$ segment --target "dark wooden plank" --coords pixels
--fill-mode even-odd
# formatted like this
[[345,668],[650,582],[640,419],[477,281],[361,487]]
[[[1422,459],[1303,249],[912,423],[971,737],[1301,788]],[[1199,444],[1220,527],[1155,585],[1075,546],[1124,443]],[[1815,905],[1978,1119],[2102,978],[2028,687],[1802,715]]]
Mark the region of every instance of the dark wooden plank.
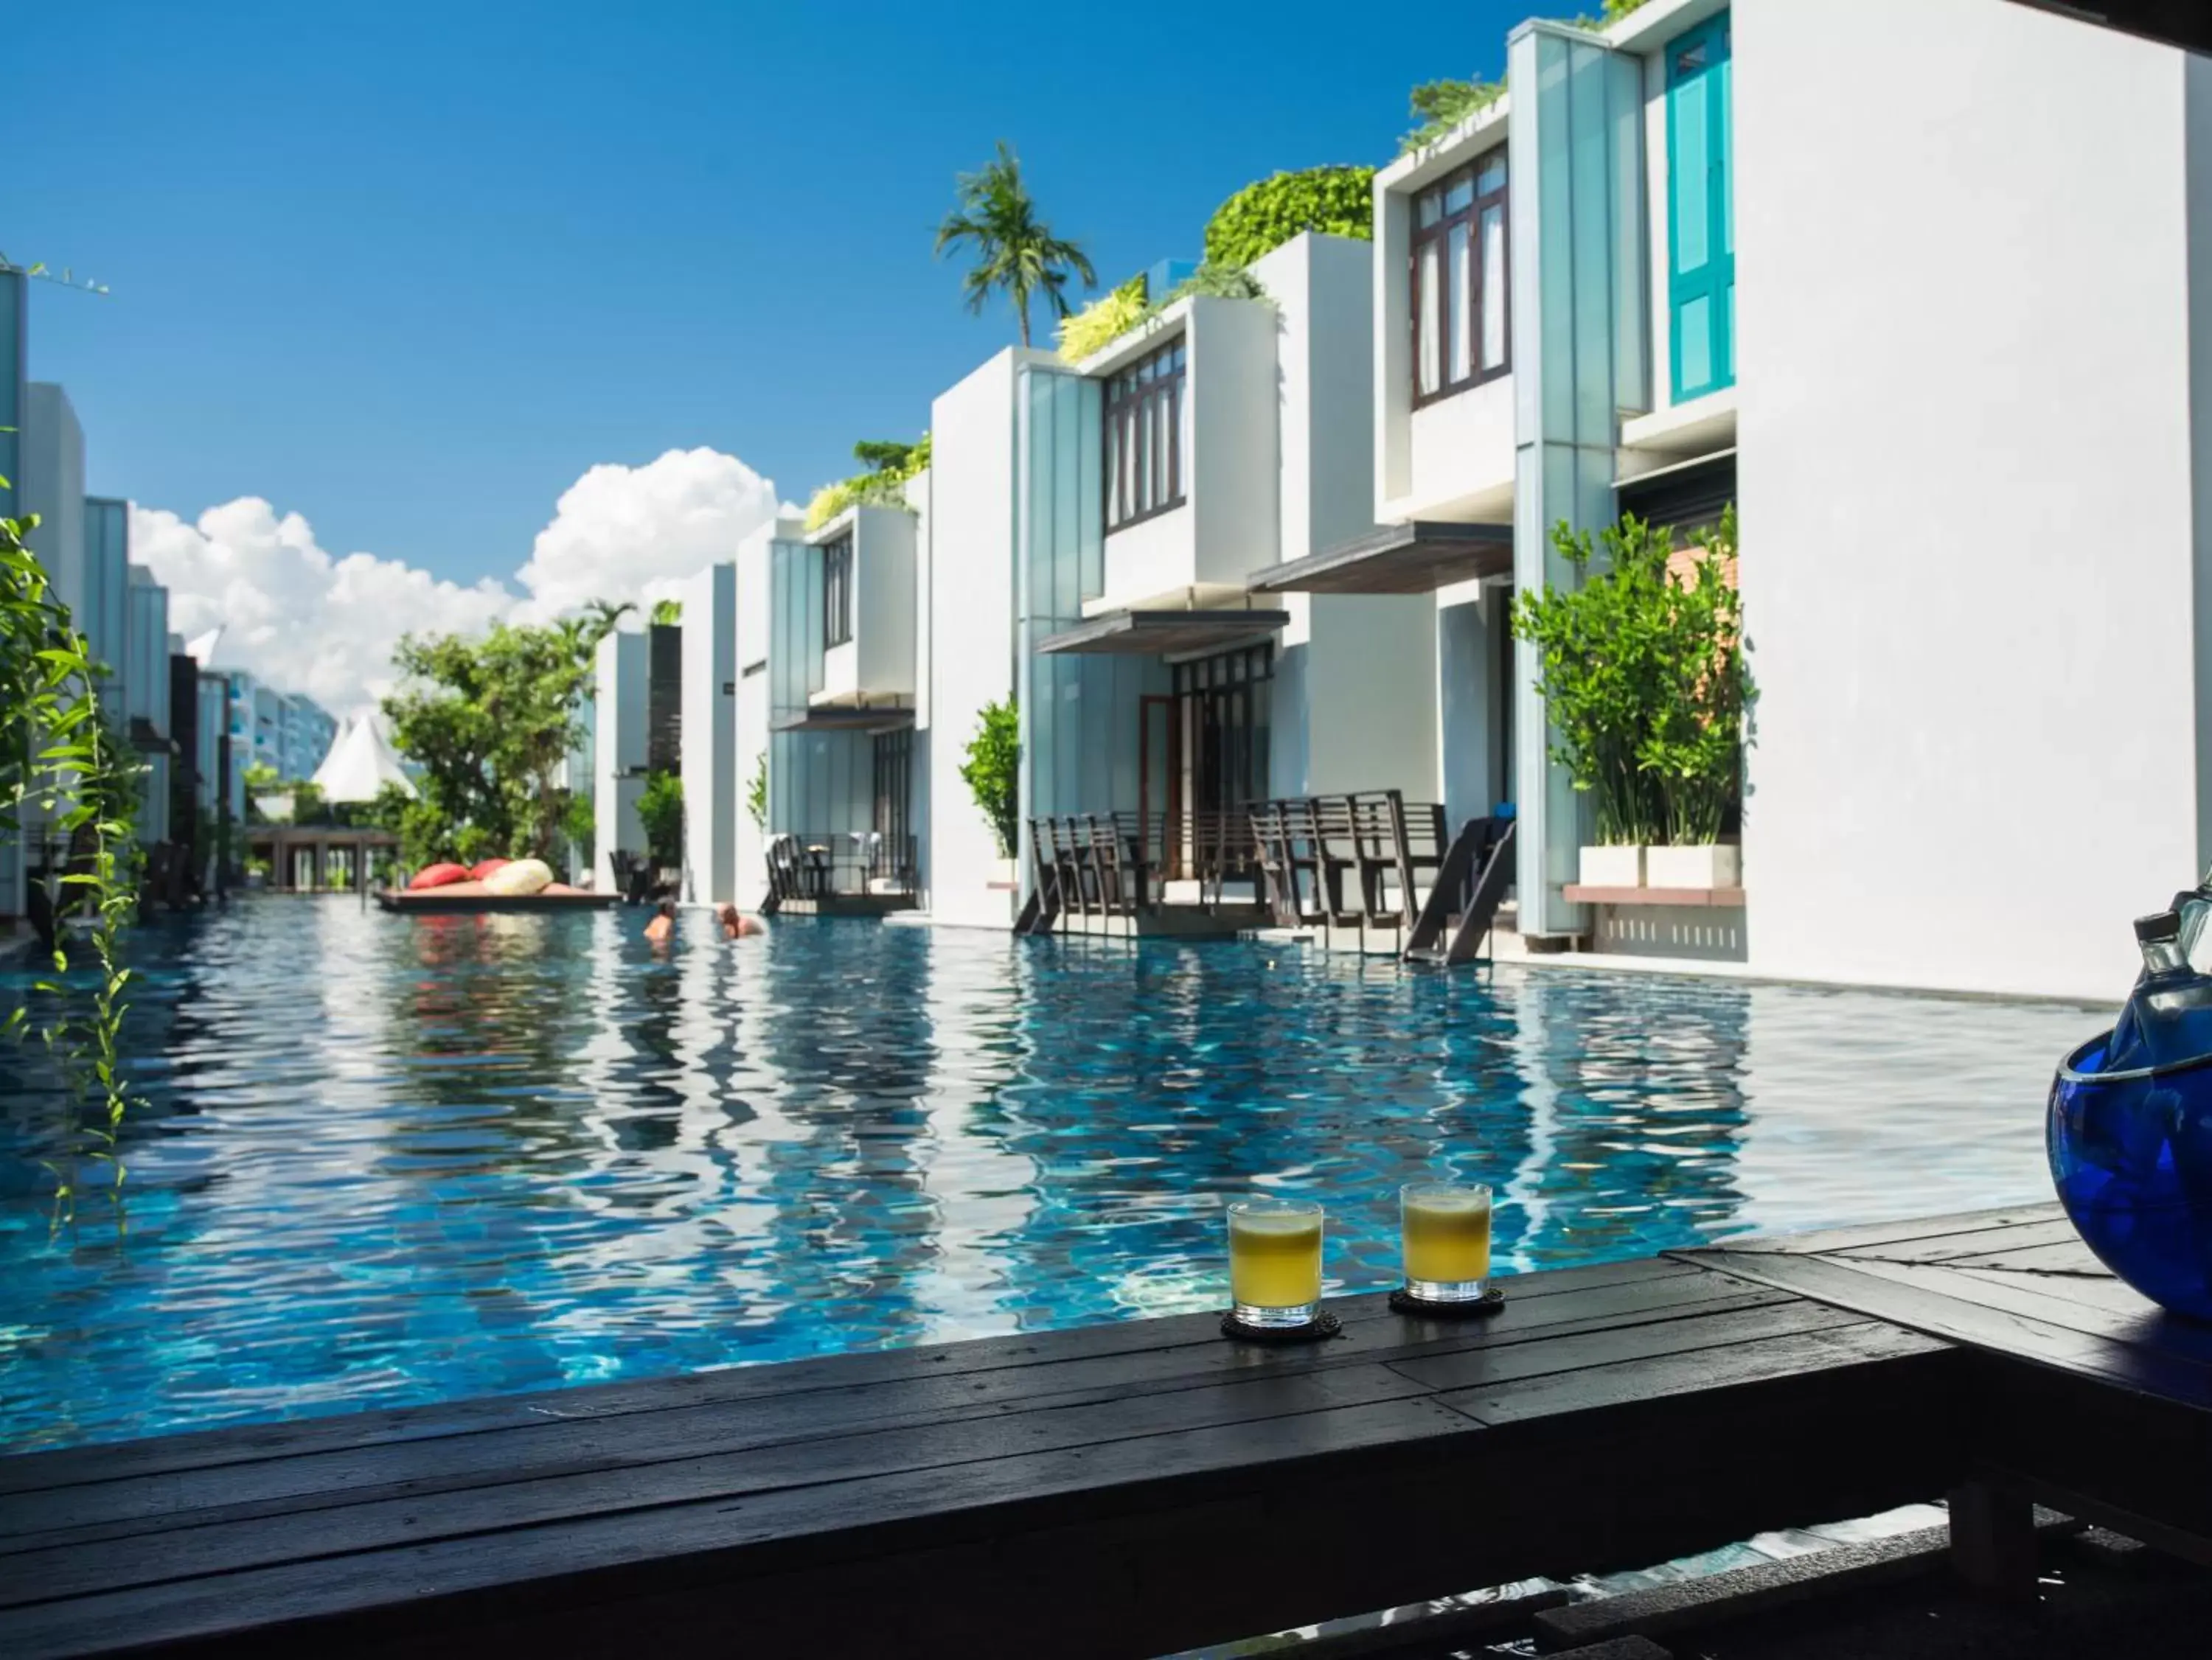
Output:
[[52,1489],[15,1496],[5,1508],[1,1552],[97,1542],[159,1530],[387,1498],[423,1498],[438,1491],[549,1475],[581,1474],[866,1429],[927,1424],[1089,1403],[1239,1376],[1277,1375],[1482,1348],[1497,1350],[1585,1331],[1622,1330],[1717,1311],[1763,1307],[1799,1300],[1713,1273],[1657,1278],[1508,1303],[1497,1315],[1477,1324],[1400,1320],[1354,1322],[1345,1342],[1295,1350],[1254,1349],[1220,1339],[1121,1357],[1094,1357],[977,1373],[926,1377],[599,1420],[555,1421],[430,1442],[410,1441]]
[[2114,1330],[2123,1318],[2062,1300],[2030,1297],[2022,1308],[2007,1306],[2002,1287],[1988,1287],[1939,1268],[1852,1259],[1713,1251],[1696,1253],[1698,1260],[1755,1283],[1765,1283],[1928,1333],[2037,1363],[2081,1370],[2127,1388],[2154,1391],[2187,1403],[2204,1399],[2212,1375],[2203,1365]]
[[[407,1440],[433,1439],[566,1420],[607,1417],[929,1375],[950,1376],[1219,1341],[1215,1314],[1201,1314],[859,1353],[523,1394],[252,1424],[0,1457],[0,1496],[164,1471],[177,1471]],[[1694,1264],[1654,1257],[1500,1278],[1512,1306],[1592,1287],[1678,1278],[1703,1271]],[[1332,1299],[1331,1306],[1346,1324],[1396,1320],[1382,1293]]]
[[1954,1434],[1945,1347],[1892,1332],[1905,1351],[1882,1357],[1868,1340],[1849,1365],[1826,1353],[1808,1372],[1779,1371],[1486,1431],[1427,1402],[1397,1401],[773,1492],[739,1502],[708,1501],[90,1595],[23,1609],[0,1622],[0,1640],[24,1657],[161,1640],[223,1654],[374,1652],[404,1645],[411,1655],[597,1652],[681,1640],[690,1651],[805,1652],[818,1657],[904,1652],[1103,1657],[1158,1652],[1577,1564],[1600,1569],[1712,1547],[1790,1515],[1865,1513],[1949,1483]]
[[2212,1404],[2212,1328],[2172,1318],[2147,1300],[2130,1293],[2115,1308],[2053,1296],[2052,1287],[2069,1282],[2059,1277],[1961,1269],[1948,1265],[1869,1263],[1853,1266],[1873,1278],[1947,1297],[1997,1316],[2014,1315],[2106,1339],[2130,1349],[2194,1365],[2198,1388],[2208,1392],[2207,1404]]
[[2066,1239],[2041,1244],[2025,1242],[1995,1250],[1928,1259],[1924,1265],[1954,1270],[1998,1269],[2025,1274],[2092,1277],[2112,1281],[2116,1277],[2081,1239],[2070,1235]]
[[2041,1222],[2016,1222],[1997,1227],[1856,1247],[1821,1253],[1905,1262],[1938,1262],[2029,1247],[2080,1241],[2073,1225],[2063,1214]]
[[[556,1579],[587,1582],[597,1597],[645,1594],[721,1575],[750,1552],[789,1559],[791,1541],[830,1540],[836,1560],[857,1563],[871,1554],[872,1538],[903,1525],[909,1545],[924,1542],[915,1524],[941,1528],[956,1514],[1009,1505],[1065,1524],[1071,1507],[1112,1512],[1100,1489],[1146,1479],[1178,1488],[1203,1475],[1239,1472],[1261,1456],[1278,1476],[1321,1457],[1481,1435],[1480,1427],[1425,1400],[1407,1399],[1147,1437],[982,1459],[953,1469],[905,1470],[763,1493],[751,1501],[708,1500],[504,1530],[495,1535],[354,1552],[269,1568],[117,1588],[18,1609],[0,1620],[0,1645],[12,1658],[199,1637],[221,1645],[258,1627],[384,1608],[404,1594],[414,1613],[465,1592],[486,1593],[477,1609],[520,1613]],[[834,1628],[842,1603],[814,1609],[811,1617]]]
[[1541,1417],[1572,1417],[1604,1407],[1653,1405],[1672,1396],[1737,1385],[1797,1380],[1823,1372],[1883,1368],[1897,1360],[1942,1354],[1948,1347],[1937,1339],[1878,1322],[1863,1321],[1734,1345],[1483,1385],[1437,1396],[1440,1403],[1493,1427]]
[[2044,1224],[2063,1217],[2061,1207],[2055,1202],[1996,1208],[1937,1217],[1921,1217],[1790,1234],[1726,1240],[1717,1248],[1736,1252],[1821,1254]]
[[1793,1300],[1764,1306],[1635,1327],[1621,1327],[1504,1348],[1475,1348],[1432,1359],[1392,1362],[1393,1369],[1432,1389],[1442,1391],[1739,1345],[1770,1337],[1864,1323],[1864,1316],[1806,1300]]
[[901,1471],[942,1470],[1034,1453],[1411,1398],[1427,1391],[1386,1366],[1370,1366],[1206,1386],[1019,1415],[836,1437],[626,1469],[465,1488],[426,1498],[408,1497],[238,1522],[203,1524],[140,1538],[129,1551],[100,1552],[70,1547],[26,1551],[0,1560],[0,1608],[308,1559],[715,1499],[732,1499]]
[[2009,1357],[1981,1352],[1966,1356],[1976,1410],[1972,1420],[1972,1451],[1980,1466],[2043,1502],[2212,1566],[2212,1413],[2167,1397],[2116,1388],[2093,1374],[2019,1364]]

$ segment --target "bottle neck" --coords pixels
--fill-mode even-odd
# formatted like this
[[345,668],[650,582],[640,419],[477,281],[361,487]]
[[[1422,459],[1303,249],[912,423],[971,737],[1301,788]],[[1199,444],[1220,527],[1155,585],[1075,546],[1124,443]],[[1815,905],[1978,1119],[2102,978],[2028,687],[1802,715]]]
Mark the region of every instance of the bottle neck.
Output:
[[2187,967],[2187,958],[2179,940],[2170,938],[2142,942],[2141,945],[2146,975],[2157,976]]

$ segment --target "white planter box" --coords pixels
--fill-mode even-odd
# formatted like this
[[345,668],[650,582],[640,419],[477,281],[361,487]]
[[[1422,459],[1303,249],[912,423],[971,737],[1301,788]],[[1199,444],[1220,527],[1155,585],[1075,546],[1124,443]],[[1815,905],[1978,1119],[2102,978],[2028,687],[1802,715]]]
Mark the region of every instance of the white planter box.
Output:
[[1597,888],[1635,888],[1644,886],[1645,848],[1640,845],[1582,847],[1579,851],[1578,882],[1580,886]]
[[1646,850],[1647,885],[1654,888],[1702,889],[1732,888],[1741,885],[1741,848],[1734,844],[1674,846],[1654,845]]

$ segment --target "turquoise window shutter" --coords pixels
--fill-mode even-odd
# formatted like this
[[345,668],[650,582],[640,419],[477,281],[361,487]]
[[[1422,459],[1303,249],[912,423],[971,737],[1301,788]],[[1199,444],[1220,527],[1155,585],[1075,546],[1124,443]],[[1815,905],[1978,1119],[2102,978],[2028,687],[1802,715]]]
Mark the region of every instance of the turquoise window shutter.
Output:
[[1730,18],[1725,11],[1669,42],[1667,50],[1670,354],[1673,400],[1679,403],[1734,384],[1735,285],[1730,165]]

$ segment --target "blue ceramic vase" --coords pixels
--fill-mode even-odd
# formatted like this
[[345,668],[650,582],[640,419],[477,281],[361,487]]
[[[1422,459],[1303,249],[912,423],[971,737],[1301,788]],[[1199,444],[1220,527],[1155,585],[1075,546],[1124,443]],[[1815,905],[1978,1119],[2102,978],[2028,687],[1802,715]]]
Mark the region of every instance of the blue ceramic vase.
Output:
[[2212,1322],[2212,1055],[2158,1069],[2111,1072],[2101,1070],[2109,1032],[2073,1051],[2060,1066],[2051,1092],[2046,1127],[2048,1155],[2060,1201],[2085,1243],[2121,1279],[2169,1311]]

